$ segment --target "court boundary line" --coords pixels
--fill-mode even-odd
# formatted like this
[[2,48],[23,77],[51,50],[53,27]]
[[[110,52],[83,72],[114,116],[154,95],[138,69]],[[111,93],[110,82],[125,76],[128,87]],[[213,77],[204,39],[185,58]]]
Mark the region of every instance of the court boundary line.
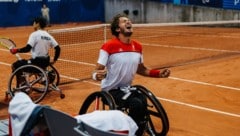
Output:
[[1,62],[0,60],[0,65],[12,66],[10,65],[12,64]]
[[212,112],[221,114],[231,116],[240,118],[240,114],[236,114],[222,111],[213,109],[200,106],[195,105],[182,102],[172,100],[164,98],[158,97],[156,98],[158,99],[169,102],[174,103],[185,106],[191,107],[197,109],[199,109]]
[[239,53],[240,55],[240,51],[225,50],[218,49],[206,48],[195,47],[181,46],[168,45],[154,44],[142,43],[142,45],[148,46],[163,47],[168,48],[183,49],[196,50],[209,51],[220,52],[235,53]]
[[216,84],[209,83],[205,82],[198,81],[186,79],[175,77],[169,76],[171,77],[167,77],[170,79],[182,81],[193,83],[198,84],[210,86],[221,88],[233,90],[240,91],[240,88],[233,87],[227,86]]

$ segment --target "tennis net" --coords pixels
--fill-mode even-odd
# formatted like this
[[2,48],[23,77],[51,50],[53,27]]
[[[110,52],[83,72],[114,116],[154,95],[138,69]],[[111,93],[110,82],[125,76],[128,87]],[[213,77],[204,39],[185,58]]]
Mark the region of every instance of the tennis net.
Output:
[[[240,35],[240,21],[236,20],[231,21],[222,21],[200,22],[170,23],[134,24],[134,29],[133,38],[139,41],[143,46],[144,62],[147,66],[158,69],[165,67],[172,67],[186,65],[229,56],[235,55],[240,53],[239,42],[236,42]],[[102,44],[113,37],[110,32],[109,24],[99,24],[101,25],[96,25],[80,27],[61,29],[51,30],[49,31],[56,39],[60,44],[62,48],[62,52],[58,63],[55,65],[61,75],[61,83],[63,83],[82,80],[91,78],[91,74],[95,67],[97,61],[99,50]]]

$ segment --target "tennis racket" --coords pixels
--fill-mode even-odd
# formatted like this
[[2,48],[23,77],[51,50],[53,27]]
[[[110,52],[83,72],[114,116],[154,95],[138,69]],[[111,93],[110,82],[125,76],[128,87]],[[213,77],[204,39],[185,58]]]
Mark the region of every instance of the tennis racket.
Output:
[[[15,42],[8,38],[0,38],[0,45],[7,49],[9,49],[9,50],[16,47],[16,44],[14,43]],[[20,60],[22,59],[18,53],[16,53],[15,55],[19,61]]]

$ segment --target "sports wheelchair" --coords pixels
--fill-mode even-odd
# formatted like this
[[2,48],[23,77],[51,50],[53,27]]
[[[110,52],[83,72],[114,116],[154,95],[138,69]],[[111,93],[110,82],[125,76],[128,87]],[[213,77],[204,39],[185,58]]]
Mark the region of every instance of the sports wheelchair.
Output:
[[[144,135],[147,134],[151,136],[163,136],[167,135],[169,128],[169,123],[167,115],[164,109],[159,100],[155,97],[153,93],[144,87],[140,85],[135,85],[131,87],[131,91],[138,91],[146,96],[147,100],[147,110],[146,121],[147,121],[145,129]],[[79,115],[84,114],[90,112],[94,110],[110,110],[117,109],[121,110],[126,113],[128,113],[128,109],[127,109],[123,107],[118,107],[115,103],[113,97],[108,92],[102,91],[96,91],[98,92],[94,92],[87,97],[80,108]]]
[[[6,93],[6,101],[8,98],[8,94],[12,97],[14,97],[15,92],[20,91],[24,92],[29,95],[29,96],[32,100],[35,103],[39,103],[46,95],[49,91],[54,90],[59,92],[60,94],[60,98],[64,99],[65,95],[62,92],[58,87],[60,81],[60,77],[58,72],[55,67],[51,64],[45,69],[42,68],[38,66],[30,64],[27,64],[16,69],[11,75],[8,84],[8,90]],[[17,83],[17,75],[20,75],[21,81],[21,83]]]

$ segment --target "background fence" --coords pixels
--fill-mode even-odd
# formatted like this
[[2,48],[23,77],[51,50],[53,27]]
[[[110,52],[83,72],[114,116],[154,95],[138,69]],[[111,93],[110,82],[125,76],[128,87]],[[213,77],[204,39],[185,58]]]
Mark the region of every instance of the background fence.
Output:
[[29,25],[34,17],[42,15],[40,11],[43,4],[47,4],[50,9],[50,20],[52,24],[64,24],[70,22],[83,22],[98,21],[107,23],[111,21],[112,18],[115,14],[124,12],[128,14],[131,19],[136,23],[145,23],[180,22],[190,22],[205,21],[228,20],[239,20],[240,16],[240,5],[239,0],[0,0],[0,27],[17,26],[24,26]]
[[38,16],[41,16],[41,8],[43,4],[46,4],[50,9],[50,19],[51,23],[57,24],[62,23],[60,24],[71,22],[79,22],[100,21],[104,21],[104,0],[90,0],[92,1],[84,0],[0,0],[0,25],[1,27],[12,26],[20,26],[29,25],[32,21],[32,19]]

